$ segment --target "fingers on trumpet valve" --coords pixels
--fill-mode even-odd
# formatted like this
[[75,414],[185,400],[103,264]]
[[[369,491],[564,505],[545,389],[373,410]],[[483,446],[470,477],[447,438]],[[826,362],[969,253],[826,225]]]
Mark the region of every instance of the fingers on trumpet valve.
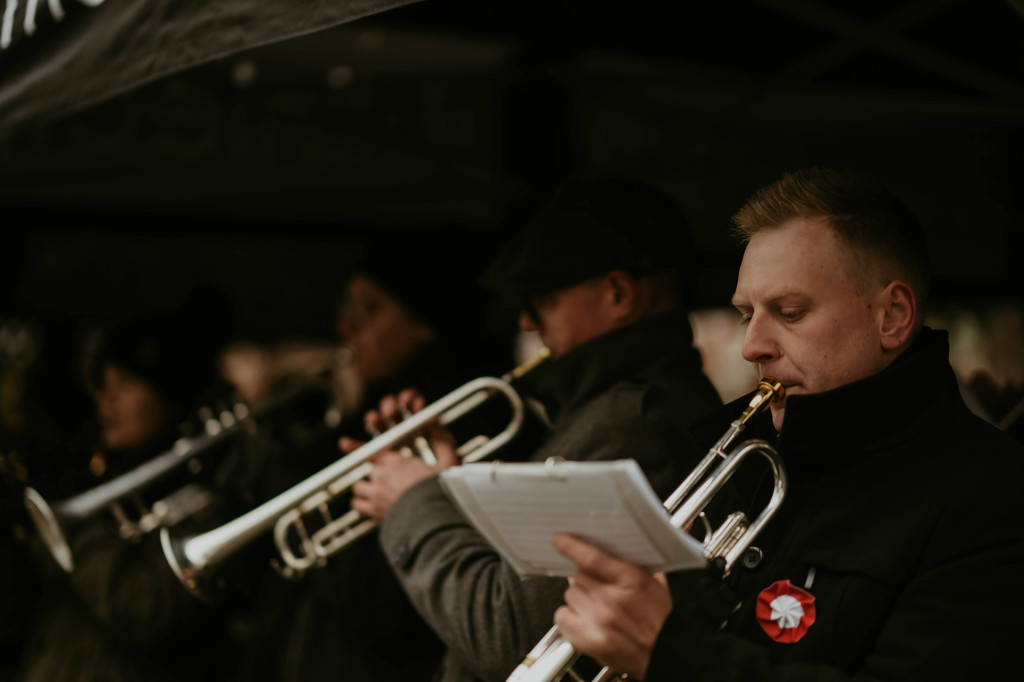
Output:
[[[364,428],[371,437],[377,437],[426,407],[426,400],[417,389],[406,389],[395,395],[388,395],[381,399],[377,409],[368,411],[364,416]],[[425,434],[429,434],[431,438],[435,438],[434,430],[427,426],[423,433],[412,437],[409,442],[396,448],[406,456],[419,456],[433,466],[437,463],[437,458]]]
[[409,417],[414,413],[418,412],[426,406],[426,402],[423,396],[415,389],[403,389],[399,394],[391,394],[382,398],[376,410],[372,410],[366,413],[365,421],[373,423],[376,428],[381,429],[388,428]]
[[365,442],[346,436],[342,436],[338,441],[338,447],[343,453],[347,454],[362,446]]

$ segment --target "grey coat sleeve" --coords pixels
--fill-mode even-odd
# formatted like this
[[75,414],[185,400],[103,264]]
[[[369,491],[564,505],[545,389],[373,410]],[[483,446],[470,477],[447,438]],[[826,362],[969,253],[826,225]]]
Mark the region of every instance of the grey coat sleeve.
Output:
[[505,680],[524,654],[551,626],[553,613],[561,603],[567,584],[564,579],[546,578],[521,579],[462,517],[446,495],[436,479],[428,479],[406,492],[390,511],[381,531],[381,545],[412,603],[449,648],[449,653],[480,678],[486,680]]
[[[551,626],[554,612],[563,602],[566,580],[546,577],[522,580],[479,533],[462,516],[435,479],[429,479],[408,490],[390,510],[382,526],[380,540],[384,552],[412,603],[447,646],[449,659],[453,657],[480,679],[502,682]],[[639,460],[648,476],[665,481],[673,454],[666,434],[639,416],[638,402],[631,410],[622,410],[618,400],[613,404],[595,405],[596,413],[586,415],[585,426],[570,429],[540,449],[536,460],[553,453],[571,459],[606,460],[633,457]]]

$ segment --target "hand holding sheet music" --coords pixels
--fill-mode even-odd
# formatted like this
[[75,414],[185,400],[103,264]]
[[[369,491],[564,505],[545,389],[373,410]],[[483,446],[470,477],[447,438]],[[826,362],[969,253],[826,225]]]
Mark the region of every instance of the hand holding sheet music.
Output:
[[464,515],[514,568],[520,576],[572,576],[576,567],[554,549],[551,540],[556,532],[569,532],[615,555],[655,572],[697,568],[704,565],[703,544],[670,524],[668,514],[634,459],[608,462],[472,463],[446,470],[439,475],[442,486]]

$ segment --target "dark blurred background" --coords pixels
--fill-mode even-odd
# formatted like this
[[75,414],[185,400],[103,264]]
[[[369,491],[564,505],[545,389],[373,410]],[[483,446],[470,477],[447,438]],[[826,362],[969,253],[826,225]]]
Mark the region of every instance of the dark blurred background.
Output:
[[[874,172],[917,211],[929,231],[936,275],[935,310],[952,327],[971,322],[970,353],[991,355],[993,315],[1004,321],[999,360],[969,360],[1006,383],[1021,381],[1019,316],[1024,174],[1024,4],[1018,0],[735,0],[715,3],[425,0],[331,29],[235,55],[154,82],[60,120],[19,130],[0,139],[0,208],[3,224],[1,316],[44,319],[73,336],[77,320],[121,317],[175,302],[199,283],[219,288],[233,301],[240,336],[267,343],[293,338],[330,340],[339,283],[367,239],[452,224],[498,233],[537,197],[571,173],[618,173],[650,180],[673,194],[691,216],[704,266],[703,289],[709,311],[728,304],[739,252],[728,233],[730,215],[751,191],[787,170],[821,162]],[[437,249],[460,249],[457,243],[437,243]]]
[[[740,356],[742,329],[729,305],[741,251],[730,235],[731,215],[754,190],[790,170],[818,163],[872,172],[906,201],[928,229],[935,281],[928,323],[950,331],[951,359],[971,408],[1021,439],[1024,433],[1024,284],[1020,262],[1024,238],[1024,0],[724,0],[713,2],[570,0],[422,0],[332,28],[269,44],[169,75],[63,117],[0,130],[0,518],[22,517],[20,486],[72,471],[84,482],[88,442],[95,407],[85,384],[82,360],[98,328],[199,298],[206,315],[185,325],[184,337],[207,340],[226,331],[241,361],[271,359],[295,373],[336,362],[335,318],[344,281],[368,245],[398,248],[418,235],[434,235],[420,254],[428,272],[442,253],[470,250],[438,228],[456,227],[474,243],[497,244],[528,208],[570,175],[622,174],[654,183],[678,199],[694,226],[704,303],[693,315],[696,343],[712,381],[727,401],[750,389],[756,377]],[[25,519],[0,525],[0,584],[17,586],[0,605],[0,650],[21,639],[33,597],[34,569],[7,551],[29,537]],[[83,2],[64,2],[68,15],[130,10],[163,27],[169,14],[207,13],[207,31],[244,2]],[[54,3],[8,3],[0,33],[0,88],[11,74],[48,84],[2,45],[16,13],[31,5],[55,27]],[[189,32],[160,46],[177,57],[214,44],[200,32]],[[323,1],[285,3],[259,0],[294,17],[305,8],[344,7]],[[487,254],[474,250],[464,255],[466,273],[480,270]],[[43,29],[21,44],[44,54]],[[149,34],[137,30],[123,42],[149,47]],[[18,659],[9,655],[0,664],[1,681]],[[225,21],[226,42],[245,30]],[[82,71],[92,62],[70,49]]]

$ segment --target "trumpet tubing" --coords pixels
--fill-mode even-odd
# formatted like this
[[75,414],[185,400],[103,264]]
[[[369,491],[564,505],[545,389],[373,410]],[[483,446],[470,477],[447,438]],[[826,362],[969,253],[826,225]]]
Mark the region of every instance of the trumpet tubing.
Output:
[[[74,569],[74,561],[68,538],[69,531],[79,523],[137,494],[176,471],[193,459],[202,455],[234,435],[244,425],[244,417],[216,427],[209,422],[208,430],[197,437],[179,439],[170,449],[133,469],[105,483],[65,500],[50,503],[33,487],[25,488],[23,500],[27,511],[41,537],[60,566],[70,574]],[[132,522],[122,510],[120,516],[121,534],[126,538],[138,537],[154,527],[152,521],[160,516],[141,511],[139,522]]]
[[[715,530],[709,533],[704,542],[704,556],[710,560],[722,558],[723,578],[782,504],[786,488],[786,474],[780,456],[766,441],[752,439],[730,450],[751,417],[768,407],[773,400],[785,394],[781,383],[769,376],[761,380],[755,393],[742,413],[664,503],[674,527],[688,529],[699,517],[707,505],[738,468],[742,461],[751,453],[760,453],[767,459],[774,477],[772,496],[752,523],[743,512],[734,512]],[[561,635],[557,626],[553,626],[510,675],[505,682],[559,682],[568,672],[576,680],[582,679],[571,670],[581,654]],[[625,677],[605,666],[591,682],[607,682]]]
[[[500,378],[482,377],[469,382],[390,428],[307,479],[224,525],[201,534],[176,539],[167,528],[161,529],[161,543],[171,568],[187,588],[200,598],[208,598],[214,578],[210,571],[272,527],[274,541],[286,575],[299,575],[307,569],[324,564],[327,558],[377,527],[378,522],[351,510],[335,519],[327,504],[349,491],[354,484],[368,475],[372,466],[369,459],[383,451],[396,448],[416,438],[424,427],[435,421],[443,426],[449,425],[497,396],[505,397],[511,410],[511,417],[505,428],[492,437],[478,436],[459,447],[457,452],[465,463],[482,459],[507,444],[521,429],[525,415],[523,401],[510,382],[524,374],[547,356],[546,352]],[[304,519],[311,514],[317,515],[320,529],[309,534]]]

